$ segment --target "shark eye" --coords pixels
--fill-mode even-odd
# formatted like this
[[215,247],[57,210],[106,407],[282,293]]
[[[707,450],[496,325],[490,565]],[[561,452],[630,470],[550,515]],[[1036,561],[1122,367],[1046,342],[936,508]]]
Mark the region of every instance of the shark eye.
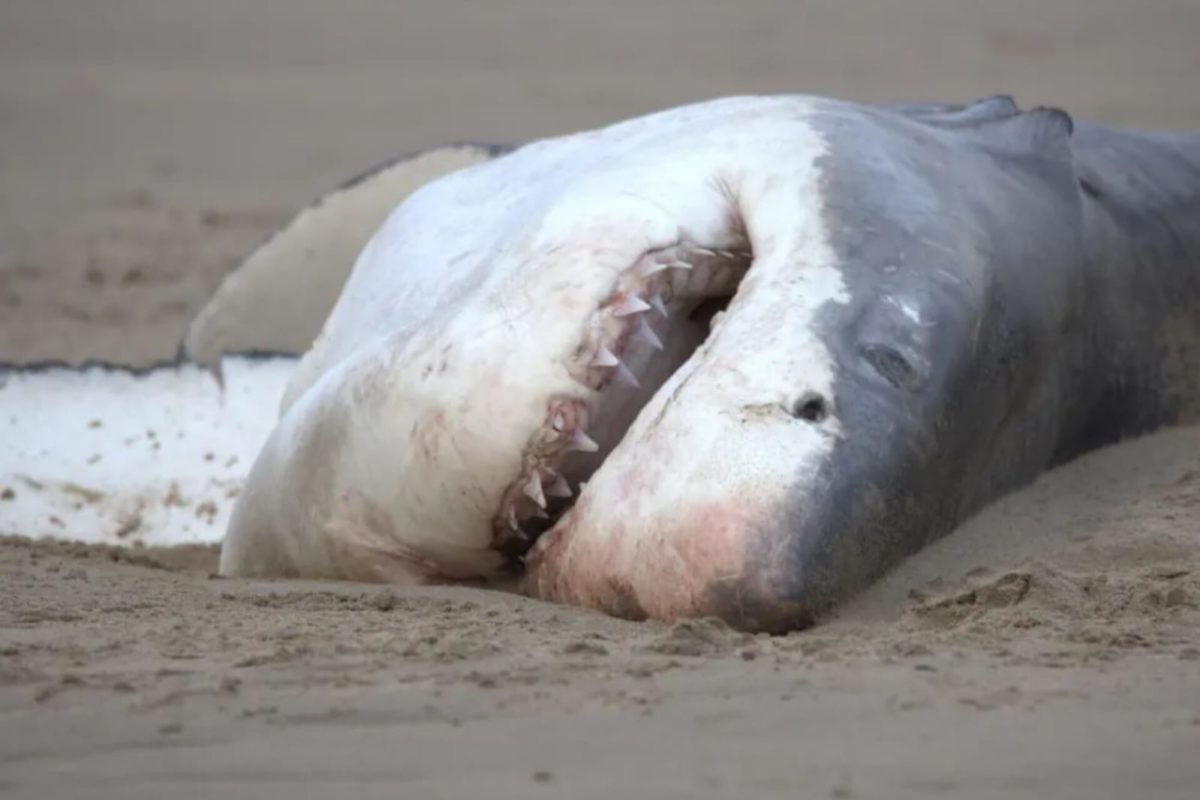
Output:
[[792,414],[796,418],[815,423],[823,421],[828,415],[828,405],[826,399],[817,393],[810,392],[801,396],[793,405]]
[[862,355],[877,373],[896,388],[916,391],[924,383],[924,377],[909,359],[897,349],[887,345],[870,345],[863,348]]

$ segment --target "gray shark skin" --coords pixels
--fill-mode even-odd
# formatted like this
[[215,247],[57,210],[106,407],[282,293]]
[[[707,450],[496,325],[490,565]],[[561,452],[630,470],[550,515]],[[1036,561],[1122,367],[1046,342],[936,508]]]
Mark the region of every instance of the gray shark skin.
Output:
[[534,143],[434,181],[400,206],[363,252],[324,329],[287,390],[281,423],[264,448],[234,512],[222,556],[223,574],[312,576],[394,581],[497,580],[515,568],[526,594],[636,619],[717,616],[744,630],[778,632],[805,627],[997,498],[1081,453],[1158,428],[1200,419],[1200,135],[1139,132],[1078,123],[1054,108],[1022,111],[1006,96],[965,105],[866,106],[816,98],[733,98],[664,112],[573,137]]
[[783,631],[816,616],[875,580],[900,560],[953,529],[992,500],[1082,453],[1159,427],[1196,419],[1200,410],[1200,137],[1139,133],[1078,124],[1056,110],[1020,111],[999,97],[965,109],[920,116],[921,131],[906,120],[881,115],[872,131],[831,114],[820,123],[833,148],[824,165],[827,205],[833,210],[836,250],[850,289],[850,303],[829,308],[821,322],[824,340],[835,355],[837,412],[847,433],[820,470],[817,489],[780,514],[781,548],[760,543],[762,555],[790,577],[764,596],[742,586],[714,588],[711,611],[742,627]]

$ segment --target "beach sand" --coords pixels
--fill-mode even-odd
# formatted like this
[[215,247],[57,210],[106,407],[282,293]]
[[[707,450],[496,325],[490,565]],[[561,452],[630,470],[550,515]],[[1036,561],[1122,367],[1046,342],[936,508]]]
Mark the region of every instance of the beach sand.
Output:
[[[0,795],[18,797],[526,797],[1197,797],[1200,777],[1200,428],[1171,430],[1095,453],[1046,476],[921,553],[824,624],[790,637],[744,636],[714,622],[632,623],[493,591],[216,579],[214,548],[120,550],[6,537],[0,547]],[[101,360],[140,364],[173,357],[185,322],[237,260],[313,197],[373,164],[410,150],[454,140],[517,140],[588,127],[672,104],[738,92],[809,92],[871,101],[956,100],[1009,91],[1024,105],[1061,104],[1080,117],[1125,124],[1200,129],[1200,5],[1189,2],[1012,2],[969,9],[956,2],[533,3],[339,3],[293,0],[87,3],[46,0],[0,6],[0,361]]]

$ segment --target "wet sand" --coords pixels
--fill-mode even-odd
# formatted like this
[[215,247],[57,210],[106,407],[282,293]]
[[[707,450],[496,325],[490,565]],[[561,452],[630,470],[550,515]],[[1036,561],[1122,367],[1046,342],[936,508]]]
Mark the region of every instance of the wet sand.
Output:
[[[921,554],[821,627],[783,638],[748,637],[711,622],[634,624],[492,591],[213,580],[214,550],[123,551],[3,538],[0,549],[0,793],[18,797],[303,796],[678,797],[1196,797],[1200,780],[1200,429],[1175,430],[1100,452],[1045,477]],[[577,129],[678,102],[741,91],[807,91],[867,100],[958,99],[1008,90],[1024,104],[1060,103],[1080,116],[1119,123],[1200,129],[1199,7],[1189,2],[1015,2],[964,10],[951,2],[794,4],[788,2],[592,4],[399,4],[389,13],[372,3],[252,2],[86,4],[47,0],[0,10],[0,361],[111,359],[134,364],[172,356],[185,321],[238,258],[309,199],[374,162],[425,145],[460,139],[511,140]]]

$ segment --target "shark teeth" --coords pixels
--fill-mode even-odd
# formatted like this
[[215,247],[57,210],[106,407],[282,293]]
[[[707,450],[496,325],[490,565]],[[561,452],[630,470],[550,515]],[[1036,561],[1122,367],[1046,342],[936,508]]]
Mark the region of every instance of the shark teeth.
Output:
[[656,350],[663,350],[663,343],[648,323],[645,317],[639,317],[638,324],[633,336],[637,340],[646,344]]
[[531,474],[523,489],[524,494],[536,503],[540,510],[546,508],[546,501],[540,476],[536,469]]
[[649,277],[669,269],[691,270],[694,267],[689,263],[679,260],[668,262],[651,262],[641,269],[641,275],[644,277]]
[[573,494],[569,484],[565,478],[561,475],[556,475],[554,480],[549,486],[545,487],[545,493],[551,497],[564,498],[570,498]]
[[606,346],[601,345],[597,350],[591,362],[591,367],[605,368],[618,367],[621,363],[617,356],[610,351]]
[[605,346],[601,345],[590,363],[593,368],[610,368],[614,370],[613,377],[619,382],[636,388],[640,385],[633,373],[622,361]]
[[[565,365],[569,376],[588,391],[584,394],[552,397],[542,425],[536,430],[523,457],[525,467],[505,489],[501,508],[491,522],[499,544],[507,556],[519,561],[528,543],[537,541],[586,485],[586,481],[575,484],[561,472],[563,459],[571,453],[598,453],[601,446],[584,431],[595,405],[606,403],[605,390],[620,385],[637,389],[641,384],[631,365],[656,357],[650,351],[666,350],[659,332],[667,326],[647,314],[652,310],[666,319],[669,315],[668,303],[679,299],[679,311],[698,293],[707,292],[714,281],[722,281],[720,270],[735,270],[739,265],[726,262],[749,260],[752,254],[721,249],[683,245],[647,253],[607,289],[586,320],[583,337]],[[581,458],[576,470],[596,466]],[[612,402],[629,402],[632,392]],[[568,468],[566,473],[578,478],[587,477]],[[531,525],[531,532],[522,531],[521,525]],[[606,430],[604,437],[607,444],[611,437]]]
[[622,317],[645,312],[652,307],[643,300],[636,294],[630,293],[622,296],[612,304],[613,313],[618,317]]
[[573,433],[571,439],[567,445],[566,452],[585,452],[590,453],[599,451],[599,445],[593,440],[580,428],[576,428]]
[[614,378],[619,382],[633,388],[637,388],[641,385],[633,373],[624,363],[618,362],[614,375]]

